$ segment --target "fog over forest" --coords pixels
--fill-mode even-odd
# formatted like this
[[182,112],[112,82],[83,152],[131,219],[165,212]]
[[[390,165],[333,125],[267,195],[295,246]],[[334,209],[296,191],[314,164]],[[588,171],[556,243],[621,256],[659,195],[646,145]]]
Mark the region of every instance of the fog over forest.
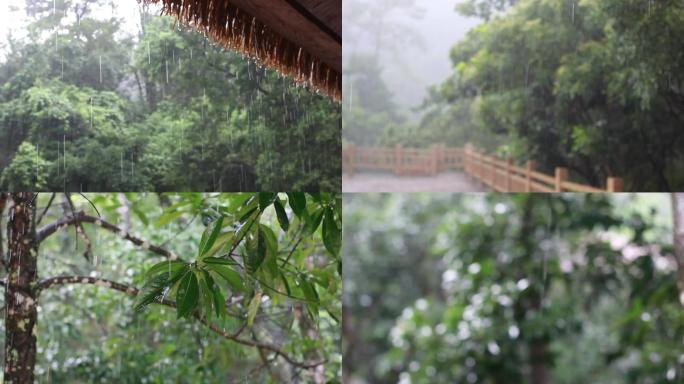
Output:
[[[411,11],[394,11],[389,17],[391,22],[404,26],[419,39],[421,44],[412,44],[404,43],[394,52],[386,46],[382,47],[380,53],[380,65],[384,68],[383,77],[387,84],[393,92],[395,102],[409,113],[409,109],[420,105],[427,94],[428,87],[438,84],[446,79],[453,70],[449,55],[449,51],[458,41],[462,40],[470,29],[482,21],[462,16],[454,10],[455,0],[419,0],[413,2],[418,9]],[[374,50],[371,39],[351,39],[345,38],[343,59],[347,61],[353,52]],[[345,29],[356,22],[345,14],[342,16]],[[345,0],[345,4],[364,4],[365,0]]]

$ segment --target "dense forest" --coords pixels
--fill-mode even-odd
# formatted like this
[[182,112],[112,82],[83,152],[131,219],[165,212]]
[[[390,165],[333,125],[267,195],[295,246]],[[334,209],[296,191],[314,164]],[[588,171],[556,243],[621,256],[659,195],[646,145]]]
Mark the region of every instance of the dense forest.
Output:
[[2,304],[3,381],[15,383],[51,382],[76,383],[244,383],[257,382],[330,383],[341,382],[340,322],[341,318],[341,199],[338,195],[293,193],[173,194],[67,194],[1,193],[0,198],[0,243],[3,297]]
[[[27,0],[23,10],[4,9],[19,17],[28,14],[28,26],[2,38],[0,63],[0,189],[48,191],[235,191],[280,190],[332,191],[340,189],[340,130],[341,110],[338,104],[297,85],[292,81],[241,56],[212,44],[200,33],[177,24],[173,18],[156,16],[155,11],[134,1],[88,0]],[[117,16],[120,8],[139,8],[136,28],[130,27],[132,21]]]
[[552,195],[447,195],[409,194],[405,195],[345,195],[344,297],[343,348],[345,374],[350,383],[557,383],[681,383],[684,377],[684,300],[684,220],[684,196],[678,196],[677,243],[673,250],[672,204],[667,194],[621,195],[564,194]]
[[[629,191],[678,191],[684,184],[684,130],[684,61],[682,39],[684,35],[684,2],[677,0],[660,1],[618,0],[577,1],[573,0],[454,0],[457,13],[482,20],[460,41],[455,41],[450,55],[453,66],[453,74],[441,84],[433,87],[421,109],[422,119],[415,123],[407,121],[408,112],[394,104],[382,72],[389,61],[378,57],[382,50],[366,49],[351,53],[344,60],[350,75],[346,80],[344,135],[346,140],[366,145],[402,143],[418,147],[440,142],[460,147],[469,142],[490,152],[513,157],[519,162],[534,160],[545,171],[552,171],[554,167],[566,167],[580,181],[598,185],[609,176],[623,177]],[[410,41],[411,31],[405,31],[393,22],[395,13],[413,13],[418,3],[409,0],[380,6],[376,13],[383,14],[385,23],[372,30],[351,19],[345,26],[351,37],[354,29],[380,34],[375,37],[385,51],[401,46],[400,41]]]

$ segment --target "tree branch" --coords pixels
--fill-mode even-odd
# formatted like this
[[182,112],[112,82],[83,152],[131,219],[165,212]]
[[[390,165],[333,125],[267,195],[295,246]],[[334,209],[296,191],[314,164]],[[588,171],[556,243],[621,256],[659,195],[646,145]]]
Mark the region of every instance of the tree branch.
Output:
[[50,198],[47,204],[42,212],[38,217],[36,221],[36,224],[39,224],[45,216],[47,212],[52,205],[56,196],[56,193],[52,193]]
[[58,220],[39,229],[37,233],[37,242],[41,242],[51,235],[60,230],[72,225],[77,226],[83,223],[91,223],[120,236],[121,238],[141,247],[146,250],[157,254],[172,260],[178,259],[178,256],[174,253],[157,246],[153,245],[146,241],[125,231],[114,225],[100,218],[87,215],[83,211],[79,211],[71,215],[64,216]]
[[[230,333],[214,324],[195,314],[195,319],[199,321],[217,334],[227,339],[246,346],[269,351],[282,358],[292,365],[304,369],[310,369],[325,364],[328,360],[324,360],[317,362],[299,362],[295,360],[276,346],[255,341],[246,340],[239,337],[245,327],[245,324],[235,333]],[[137,288],[106,279],[84,276],[59,276],[42,280],[38,285],[38,296],[43,290],[57,285],[78,284],[87,284],[94,285],[122,292],[133,297],[137,296],[139,292]],[[175,308],[177,303],[168,299],[164,299],[155,302],[155,303]]]

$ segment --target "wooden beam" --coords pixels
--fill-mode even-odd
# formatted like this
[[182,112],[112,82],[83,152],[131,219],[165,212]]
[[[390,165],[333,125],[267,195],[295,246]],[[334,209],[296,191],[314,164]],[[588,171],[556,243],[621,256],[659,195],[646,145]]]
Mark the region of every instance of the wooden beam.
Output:
[[[253,16],[261,22],[267,25],[275,32],[292,42],[300,46],[308,52],[337,71],[342,72],[342,47],[341,38],[335,38],[335,32],[300,3],[294,0],[230,0],[232,4]],[[338,10],[341,18],[341,3]],[[332,1],[336,4],[340,1]]]

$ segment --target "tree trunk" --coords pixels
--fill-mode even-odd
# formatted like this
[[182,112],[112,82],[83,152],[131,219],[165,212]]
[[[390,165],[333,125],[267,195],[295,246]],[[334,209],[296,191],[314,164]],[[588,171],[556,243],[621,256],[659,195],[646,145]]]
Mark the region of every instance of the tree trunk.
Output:
[[673,238],[674,252],[678,269],[678,278],[677,283],[679,290],[679,300],[681,305],[684,306],[684,193],[674,193],[672,196],[672,206],[674,219],[673,232]]
[[37,271],[37,246],[34,223],[35,216],[34,203],[35,193],[16,193],[12,194],[13,204],[10,209],[8,226],[9,232],[8,243],[9,257],[7,261],[8,271],[8,278],[5,291],[6,315],[5,355],[4,380],[8,383],[34,383],[34,369],[36,358],[36,338],[34,329],[37,320],[36,299]]
[[545,339],[534,339],[529,342],[531,368],[530,375],[530,384],[547,384],[551,382],[551,378],[548,363],[549,354],[548,343]]
[[[549,342],[546,334],[528,339],[529,361],[530,366],[529,381],[532,384],[547,384],[551,383],[550,365],[551,357],[549,350]],[[522,248],[526,258],[532,258],[535,250],[535,246],[533,235],[535,230],[533,213],[538,197],[534,195],[528,195],[523,207],[521,227],[518,240]],[[523,304],[526,312],[530,311],[537,312],[542,311],[543,297],[536,287],[530,287],[530,293]]]

